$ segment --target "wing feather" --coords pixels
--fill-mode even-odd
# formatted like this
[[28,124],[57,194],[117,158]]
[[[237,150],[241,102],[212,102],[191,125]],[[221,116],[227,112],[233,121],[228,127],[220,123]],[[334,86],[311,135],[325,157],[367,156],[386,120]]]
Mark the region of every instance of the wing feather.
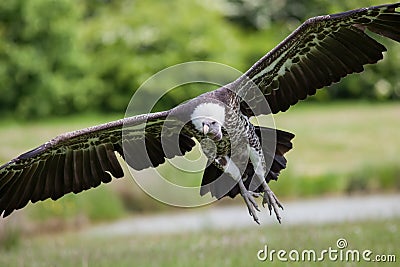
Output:
[[[31,199],[32,203],[39,201],[42,198],[43,192],[45,188],[46,180],[45,180],[47,173],[48,173],[50,164],[46,163],[48,158],[45,160],[39,160],[43,163],[43,167],[39,176],[36,176],[32,177],[31,181],[32,181],[31,185],[34,191],[33,192]],[[16,182],[19,179],[15,179]],[[12,188],[12,185],[8,187]],[[14,193],[17,194],[17,192]]]
[[[65,179],[64,178],[64,174],[65,162],[66,154],[59,154],[59,158],[56,173],[54,178],[54,192],[51,197],[54,201],[64,195],[64,183]],[[95,176],[90,176],[93,177]]]
[[[75,193],[79,193],[82,189],[86,187],[86,185],[83,176],[83,155],[82,150],[74,150],[73,153],[73,173],[72,192]],[[105,152],[99,149],[103,148],[103,146],[99,146],[97,150],[101,152],[97,154],[99,157],[103,157],[103,154],[101,154]],[[102,166],[103,171],[104,170],[108,170],[106,163]],[[45,193],[47,196],[50,192],[45,191]],[[50,165],[50,172],[52,167],[56,167]],[[100,162],[103,162],[102,158]],[[48,177],[47,180],[50,178],[51,179],[52,178]]]
[[19,200],[17,204],[16,202],[16,206],[25,206],[29,201],[31,197],[33,189],[29,186],[32,182],[32,180],[28,178],[30,177],[34,174],[39,166],[39,163],[35,162],[34,164],[33,162],[32,168],[31,168],[26,171],[25,169],[24,172],[23,176],[24,181],[19,184],[24,186],[21,189],[21,195],[19,198]]
[[[71,192],[72,192],[73,176],[73,151],[69,149],[66,149],[65,154],[65,160],[63,173],[64,177],[63,189],[63,194],[65,194]],[[95,150],[94,146],[93,149]]]
[[[183,123],[175,119],[167,118],[169,111],[133,117],[61,135],[46,143],[21,155],[0,167],[0,215],[7,216],[15,210],[24,207],[29,201],[34,202],[50,198],[55,200],[70,192],[77,193],[111,181],[113,177],[119,178],[125,176],[115,152],[119,153],[127,162],[130,166],[138,170],[150,167],[155,167],[164,162],[166,158],[171,158],[177,155],[182,155],[191,149],[195,144],[191,137],[190,131],[181,127]],[[161,136],[163,128],[168,128],[168,138],[174,138],[180,142],[166,142],[170,145],[182,146],[170,151],[167,157],[162,148]],[[123,151],[122,147],[127,148],[127,152]],[[163,124],[168,120],[168,125]]]
[[[255,84],[261,91],[270,106],[271,112],[275,113],[287,110],[290,106],[307,97],[315,94],[317,89],[330,85],[349,74],[364,71],[364,65],[377,63],[381,59],[386,48],[377,41],[366,34],[367,30],[400,42],[400,13],[396,11],[400,3],[396,3],[354,10],[341,13],[311,18],[304,23],[275,48],[268,53],[257,62],[241,77],[232,84],[243,100],[249,103],[255,93],[247,91],[257,90],[250,84]],[[265,108],[261,109],[254,105],[242,104],[242,112],[248,116],[258,115],[267,112]]]
[[108,175],[108,174],[102,171],[101,165],[97,156],[97,153],[95,148],[94,147],[90,147],[89,149],[90,161],[90,166],[92,175],[91,184],[92,187],[96,187],[100,185],[105,176]]
[[[55,180],[59,177],[56,177],[56,173],[58,169],[58,164],[60,160],[59,154],[55,154],[50,158],[49,165],[49,170],[47,174],[43,174],[46,176],[45,181],[44,191],[43,195],[46,195],[53,196],[55,192]],[[28,169],[33,168],[31,167],[29,168],[25,168]],[[20,184],[25,184],[21,182]],[[33,162],[33,164],[31,166],[35,164]]]
[[[5,202],[5,214],[10,214],[12,211],[12,207],[17,205],[21,196],[16,194],[14,194],[14,190],[13,190],[10,188],[9,188],[5,195],[7,196],[7,202],[6,199],[2,199],[2,202]],[[13,184],[15,187],[17,192],[20,192],[22,188],[23,190],[23,185],[22,183],[24,182],[26,182],[26,177],[24,173],[28,172],[30,170],[22,170],[22,172],[18,173],[16,173],[15,178],[19,179],[23,182],[19,183],[15,182]]]

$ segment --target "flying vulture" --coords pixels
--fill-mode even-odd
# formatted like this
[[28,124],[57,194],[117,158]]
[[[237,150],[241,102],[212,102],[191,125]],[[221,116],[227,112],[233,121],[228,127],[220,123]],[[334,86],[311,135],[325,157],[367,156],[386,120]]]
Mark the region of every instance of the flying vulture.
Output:
[[160,165],[167,159],[183,155],[195,146],[194,138],[198,140],[208,160],[201,183],[200,194],[210,193],[215,198],[242,196],[253,219],[258,223],[256,197],[263,196],[262,205],[267,204],[270,214],[272,210],[280,223],[279,208],[283,207],[267,184],[271,180],[277,180],[280,171],[286,167],[285,153],[291,149],[293,134],[251,124],[250,118],[258,115],[282,112],[306,97],[315,94],[317,89],[327,86],[354,72],[363,72],[363,65],[376,63],[383,58],[384,46],[366,33],[368,31],[400,42],[400,12],[396,11],[400,3],[358,9],[337,14],[314,17],[304,23],[236,80],[213,91],[201,95],[170,110],[125,118],[120,120],[60,135],[46,143],[21,155],[0,167],[0,216],[6,217],[15,210],[23,208],[29,201],[34,202],[50,198],[55,200],[70,192],[77,193],[110,182],[113,178],[123,177],[123,171],[115,153],[119,153],[131,168],[139,170]]

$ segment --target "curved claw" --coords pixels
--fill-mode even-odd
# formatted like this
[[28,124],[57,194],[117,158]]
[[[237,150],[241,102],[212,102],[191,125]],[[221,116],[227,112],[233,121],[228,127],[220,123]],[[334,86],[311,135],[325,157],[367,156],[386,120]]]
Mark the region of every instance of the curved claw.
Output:
[[281,216],[280,216],[278,208],[281,208],[283,211],[283,207],[282,205],[279,201],[278,199],[273,192],[269,189],[268,189],[264,191],[264,195],[262,203],[264,207],[264,205],[266,202],[271,216],[272,214],[272,208],[279,223],[281,223]]
[[260,194],[249,191],[243,193],[242,196],[247,206],[250,216],[252,216],[254,220],[257,224],[260,224],[256,211],[260,211],[258,206],[254,198],[260,196]]

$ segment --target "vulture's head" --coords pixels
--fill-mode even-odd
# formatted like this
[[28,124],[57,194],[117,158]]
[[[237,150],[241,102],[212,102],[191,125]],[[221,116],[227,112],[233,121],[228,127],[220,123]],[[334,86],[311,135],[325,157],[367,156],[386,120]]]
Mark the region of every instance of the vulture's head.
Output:
[[196,129],[197,130],[206,136],[216,141],[221,140],[223,135],[222,128],[224,124],[225,118],[225,108],[222,104],[214,103],[201,103],[196,107],[191,115],[191,120]]

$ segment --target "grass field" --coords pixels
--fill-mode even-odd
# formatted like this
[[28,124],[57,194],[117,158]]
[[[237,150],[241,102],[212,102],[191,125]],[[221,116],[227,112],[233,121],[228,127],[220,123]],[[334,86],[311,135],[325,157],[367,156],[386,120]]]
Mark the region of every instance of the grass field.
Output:
[[[5,239],[0,240],[0,266],[213,266],[307,266],[332,266],[332,261],[292,263],[277,260],[261,262],[257,259],[257,252],[268,245],[269,249],[299,250],[315,249],[317,253],[330,247],[336,250],[336,242],[340,237],[348,240],[348,249],[371,250],[374,254],[395,254],[398,262],[400,256],[398,248],[400,241],[400,219],[382,220],[377,218],[370,221],[322,225],[287,226],[283,225],[256,226],[246,229],[230,231],[216,231],[205,228],[202,232],[187,232],[179,234],[163,234],[128,236],[111,238],[89,236],[83,232],[76,232],[28,236],[18,232],[6,232]],[[400,191],[400,159],[397,155],[400,145],[398,134],[400,127],[400,105],[395,103],[386,104],[346,103],[324,105],[309,103],[296,106],[286,113],[275,117],[277,127],[295,133],[294,148],[288,155],[288,168],[282,174],[278,182],[270,184],[281,199],[353,192]],[[47,201],[31,205],[26,209],[29,220],[45,220],[53,217],[63,220],[69,217],[85,215],[90,221],[111,220],[126,215],[126,210],[147,211],[166,208],[139,191],[132,180],[126,179],[77,195],[69,195],[56,202]],[[117,119],[117,115],[104,117],[89,115],[38,122],[23,123],[7,120],[0,121],[0,162],[4,163],[11,158],[48,140],[60,133]],[[175,179],[177,183],[182,176],[165,166],[161,171]],[[371,262],[367,266],[398,266],[393,263]],[[356,263],[336,262],[337,266],[356,266]],[[192,183],[198,182],[199,176],[192,178]]]
[[380,104],[344,102],[323,105],[316,103],[299,104],[285,113],[281,113],[275,116],[276,127],[295,133],[294,148],[288,155],[289,163],[288,170],[294,174],[314,176],[330,173],[346,174],[368,166],[382,166],[394,164],[399,166],[400,160],[398,156],[400,145],[399,133],[400,129],[400,103],[384,103]]
[[400,189],[400,159],[398,155],[400,147],[400,141],[398,137],[400,128],[400,103],[380,104],[344,102],[322,105],[315,103],[308,103],[304,105],[297,105],[284,114],[278,114],[275,118],[276,128],[287,130],[296,134],[293,151],[288,153],[288,168],[282,173],[280,181],[275,186],[276,190],[290,197],[320,194],[361,192],[366,193],[376,191],[395,191]]
[[[296,134],[294,141],[294,150],[288,154],[289,163],[287,172],[292,172],[296,174],[315,176],[331,172],[340,173],[348,173],[356,169],[372,165],[378,166],[386,164],[399,163],[397,155],[400,144],[398,133],[400,126],[400,103],[389,103],[375,104],[359,102],[321,104],[315,103],[300,104],[283,113],[274,116],[277,128],[286,130]],[[31,122],[17,122],[10,119],[2,120],[0,124],[0,162],[5,162],[11,158],[25,151],[41,144],[61,133],[99,124],[121,118],[117,115],[104,116],[96,115],[82,115],[82,116]]]
[[[39,266],[106,266],[172,266],[176,267],[183,266],[294,266],[399,266],[392,262],[365,262],[361,257],[360,262],[354,261],[332,261],[326,253],[324,260],[293,262],[286,253],[287,262],[280,261],[274,253],[273,260],[259,261],[257,257],[258,251],[268,246],[268,251],[275,250],[284,250],[288,253],[292,250],[297,250],[302,256],[303,250],[315,250],[317,260],[323,250],[335,249],[345,254],[349,250],[357,250],[361,253],[365,250],[372,250],[371,259],[378,255],[394,255],[398,263],[400,257],[398,246],[400,242],[400,221],[392,219],[322,225],[314,225],[294,226],[274,225],[266,227],[256,226],[246,229],[227,231],[212,231],[205,229],[200,232],[186,232],[179,234],[163,234],[110,237],[89,236],[83,232],[43,236],[21,240],[19,245],[9,250],[0,250],[0,266],[30,267]],[[339,250],[336,243],[339,238],[345,238],[348,244],[345,249]]]
[[[294,149],[287,154],[288,168],[282,173],[278,182],[272,182],[271,186],[280,198],[289,198],[358,192],[365,193],[377,191],[400,191],[400,160],[398,153],[400,146],[399,132],[400,126],[400,105],[396,103],[332,103],[328,104],[306,103],[297,105],[285,113],[275,116],[276,127],[295,133]],[[129,210],[142,212],[166,207],[146,196],[130,179],[124,179],[107,186],[103,186],[80,195],[70,195],[57,202],[48,201],[31,206],[27,209],[32,213],[32,218],[64,217],[84,213],[92,220],[114,219],[123,216],[123,206]],[[61,133],[106,122],[120,118],[116,115],[104,116],[83,114],[82,116],[31,122],[19,122],[8,119],[0,122],[0,162],[3,163],[19,154],[43,143]],[[201,178],[201,172],[190,174],[178,171],[165,165],[158,170],[173,182],[180,185],[198,185]],[[116,198],[115,190],[121,198]]]

